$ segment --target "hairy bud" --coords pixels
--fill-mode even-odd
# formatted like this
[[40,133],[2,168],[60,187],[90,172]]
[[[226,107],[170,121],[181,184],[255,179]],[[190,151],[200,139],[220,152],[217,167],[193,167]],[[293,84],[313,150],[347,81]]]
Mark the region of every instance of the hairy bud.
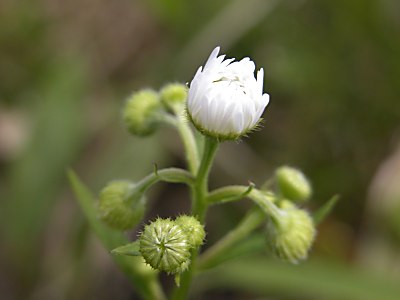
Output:
[[184,232],[187,234],[189,242],[192,248],[197,248],[202,245],[205,237],[205,233],[203,225],[194,217],[192,216],[191,216],[184,215],[180,216],[175,220],[176,224],[180,225]]
[[125,107],[123,111],[123,119],[127,128],[129,132],[135,135],[141,136],[145,136],[153,133],[157,126],[158,122],[157,115],[161,109],[161,104],[158,93],[152,90],[146,89],[137,92],[132,95],[127,101]]
[[270,221],[267,227],[268,239],[268,244],[271,251],[280,259],[293,263],[297,263],[298,261],[306,259],[315,237],[315,227],[310,216],[306,211],[299,209],[292,205],[284,205],[287,207],[280,210],[281,215],[279,219]]
[[176,105],[182,105],[186,103],[188,93],[188,89],[186,85],[178,83],[171,83],[166,85],[161,89],[160,94],[161,102],[170,109],[173,110]]
[[99,216],[106,224],[115,229],[122,230],[127,230],[132,228],[140,222],[144,214],[145,208],[145,199],[143,195],[136,195],[133,193],[134,189],[134,184],[128,181],[121,180],[119,181],[111,181],[100,193],[98,208],[99,212]]
[[144,230],[139,239],[139,250],[146,262],[155,269],[173,274],[180,273],[184,271],[190,264],[191,246],[187,235],[180,225],[169,219],[164,219],[158,218],[153,222],[145,226]]
[[299,170],[295,168],[287,166],[284,166],[277,169],[276,173],[276,177],[279,188],[282,195],[289,200],[302,202],[307,200],[311,197],[312,191],[311,185],[305,175]]

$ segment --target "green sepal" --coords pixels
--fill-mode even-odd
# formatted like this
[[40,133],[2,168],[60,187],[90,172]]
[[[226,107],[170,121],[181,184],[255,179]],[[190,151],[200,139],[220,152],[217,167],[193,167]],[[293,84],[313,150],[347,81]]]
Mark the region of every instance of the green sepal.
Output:
[[338,196],[340,195],[335,195],[332,197],[321,207],[313,214],[313,220],[315,225],[317,225],[321,223],[331,212],[335,206],[340,197]]
[[242,138],[246,138],[250,134],[255,131],[259,130],[262,126],[263,120],[261,117],[253,127],[249,128],[245,131],[240,133],[234,132],[223,133],[209,130],[200,125],[199,122],[195,121],[191,115],[188,108],[186,107],[185,111],[187,112],[185,114],[187,118],[193,125],[202,135],[211,137],[216,139],[220,142],[227,141],[238,141]]
[[116,248],[111,251],[112,254],[118,255],[137,256],[141,256],[141,254],[139,251],[139,241],[135,241],[135,242],[130,243]]

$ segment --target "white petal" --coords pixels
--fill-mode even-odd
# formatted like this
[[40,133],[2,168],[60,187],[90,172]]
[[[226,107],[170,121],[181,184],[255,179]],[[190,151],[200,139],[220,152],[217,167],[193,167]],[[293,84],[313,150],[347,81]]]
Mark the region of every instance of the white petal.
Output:
[[197,125],[219,136],[236,135],[244,134],[249,129],[253,127],[258,121],[269,101],[269,94],[263,94],[263,89],[264,69],[259,69],[255,78],[255,64],[247,57],[235,62],[233,58],[224,60],[226,55],[219,55],[220,48],[216,47],[210,55],[203,69],[199,68],[190,85],[188,97],[188,110]]

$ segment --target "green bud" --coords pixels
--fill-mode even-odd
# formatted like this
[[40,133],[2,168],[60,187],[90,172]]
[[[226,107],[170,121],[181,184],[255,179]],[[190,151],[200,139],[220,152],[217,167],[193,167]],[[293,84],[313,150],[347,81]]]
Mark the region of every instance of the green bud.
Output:
[[284,197],[290,200],[302,202],[307,200],[311,197],[312,191],[311,185],[308,180],[302,172],[298,169],[287,166],[284,166],[277,169],[276,174],[277,183],[281,193]]
[[205,237],[205,233],[203,225],[194,217],[192,216],[183,215],[181,216],[180,216],[175,220],[176,224],[180,225],[181,227],[187,235],[192,248],[197,248],[202,245]]
[[294,263],[298,263],[298,261],[306,259],[309,251],[313,243],[316,231],[312,219],[307,212],[288,204],[285,208],[280,210],[280,215],[279,219],[273,220],[270,221],[267,227],[268,239],[268,245],[273,254],[282,260]]
[[164,105],[170,109],[173,110],[176,105],[181,105],[185,103],[187,99],[188,91],[188,89],[186,85],[178,83],[171,83],[166,85],[161,89],[160,94],[161,100]]
[[127,101],[124,108],[123,113],[123,119],[127,128],[129,132],[135,135],[141,136],[145,136],[150,134],[154,132],[157,127],[158,123],[157,115],[161,109],[161,104],[158,93],[154,91],[149,89],[145,89],[137,92],[132,95]]
[[191,246],[187,235],[177,223],[169,219],[163,219],[159,218],[145,226],[143,233],[139,236],[139,250],[146,262],[152,267],[157,270],[164,271],[173,274],[181,273],[190,265]]
[[100,192],[98,208],[100,219],[112,228],[120,230],[127,230],[132,228],[137,224],[138,224],[143,217],[145,210],[145,199],[143,195],[138,195],[134,194],[134,184],[128,181],[119,180],[121,181],[112,181]]

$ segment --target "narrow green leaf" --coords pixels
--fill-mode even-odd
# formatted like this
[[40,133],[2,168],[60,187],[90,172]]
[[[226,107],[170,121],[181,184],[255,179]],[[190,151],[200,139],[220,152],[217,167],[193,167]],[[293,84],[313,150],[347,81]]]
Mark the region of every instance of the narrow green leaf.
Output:
[[119,232],[111,229],[101,222],[97,217],[97,213],[95,201],[94,197],[88,188],[83,184],[72,170],[68,170],[68,176],[72,187],[74,191],[77,198],[78,202],[90,225],[105,247],[109,250],[111,250],[123,244],[127,244],[129,242],[122,232]]
[[252,234],[245,239],[236,244],[225,251],[220,255],[214,257],[206,262],[202,261],[200,256],[200,262],[199,267],[201,271],[207,270],[212,268],[227,261],[233,260],[239,257],[251,254],[259,253],[266,249],[265,235],[261,234]]
[[242,291],[256,295],[269,297],[277,294],[293,299],[325,299],[329,300],[344,299],[352,299],[373,300],[377,299],[394,300],[399,299],[400,289],[398,282],[395,278],[347,264],[314,259],[297,265],[293,265],[261,257],[253,256],[242,259],[231,261],[199,276],[196,281],[195,293],[213,289],[237,291]]
[[313,218],[315,224],[317,225],[321,223],[329,214],[332,211],[336,204],[339,199],[339,195],[335,195],[329,200],[321,207],[314,213]]
[[135,241],[126,245],[118,247],[112,250],[111,253],[117,255],[137,256],[141,256],[141,254],[139,251],[139,241]]
[[[129,242],[122,232],[116,231],[109,228],[98,219],[96,210],[95,199],[89,189],[83,184],[72,170],[68,170],[67,174],[80,206],[91,227],[105,247],[109,251],[123,244],[128,244]],[[145,299],[165,299],[165,297],[161,287],[157,280],[157,272],[144,264],[142,257],[130,257],[117,255],[112,257],[116,263],[127,276],[132,283]]]

